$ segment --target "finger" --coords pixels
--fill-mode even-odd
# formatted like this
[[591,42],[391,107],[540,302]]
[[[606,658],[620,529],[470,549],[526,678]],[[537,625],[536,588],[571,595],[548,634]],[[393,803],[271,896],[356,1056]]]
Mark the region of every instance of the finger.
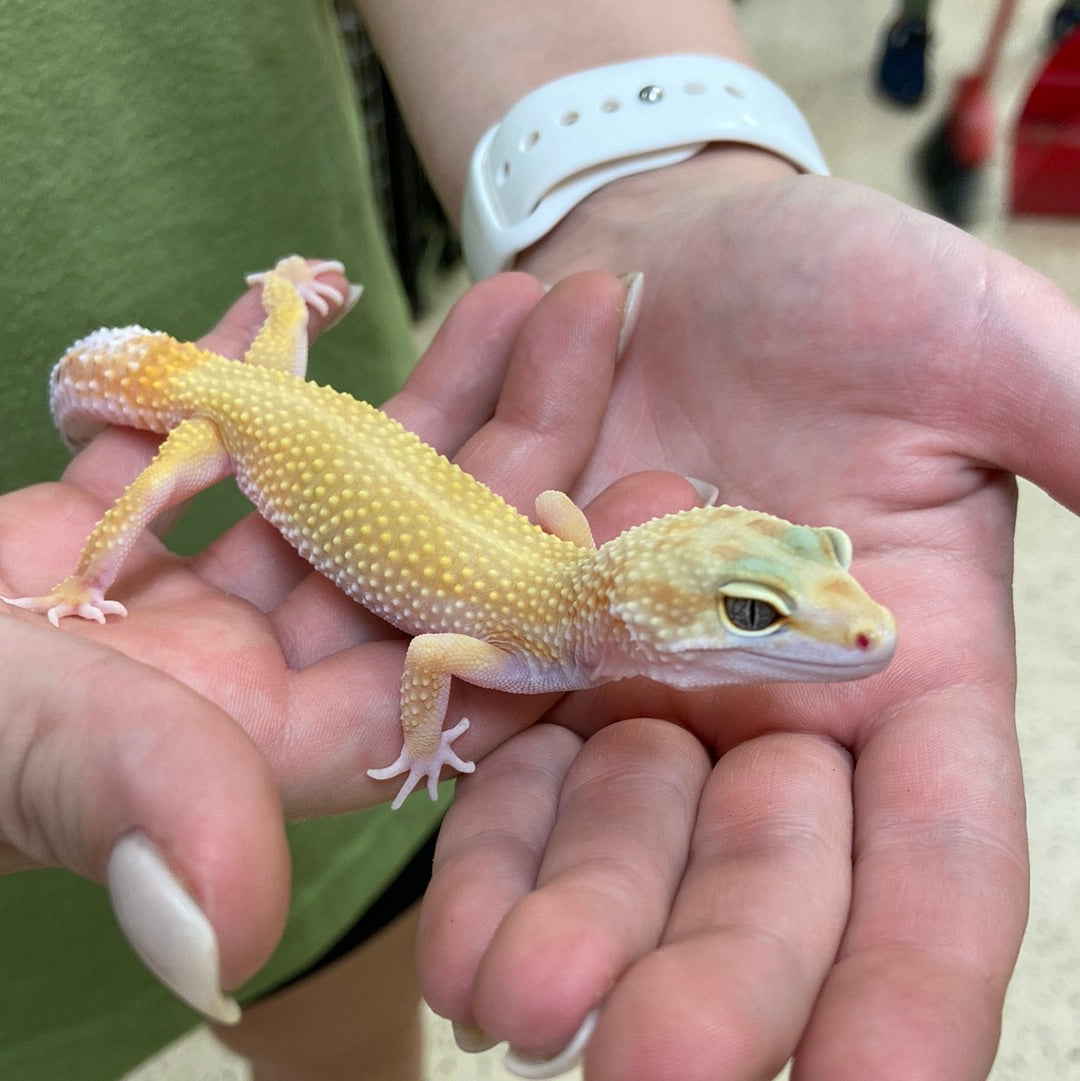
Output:
[[[191,567],[201,578],[225,592],[242,598],[264,612],[269,612],[295,589],[302,589],[313,575],[311,564],[300,555],[271,523],[254,510],[192,558]],[[330,584],[320,575],[314,576]]]
[[[954,241],[966,247],[973,266],[953,258],[942,276],[964,277],[951,288],[941,288],[935,300],[937,326],[946,330],[945,350],[933,350],[934,370],[927,385],[936,385],[933,410],[953,447],[978,460],[991,463],[1030,479],[1075,512],[1080,511],[1080,483],[1071,464],[1076,457],[1075,419],[1080,411],[1080,386],[1076,366],[1076,344],[1080,337],[1080,307],[1056,286],[1005,254],[982,247],[971,236]],[[976,343],[959,365],[948,343],[959,340]],[[967,304],[955,303],[958,296],[967,298]]]
[[[504,916],[501,911],[514,899],[508,891],[499,897],[496,912],[490,913],[484,896],[476,898],[477,909],[499,924],[489,944],[473,942],[474,957],[458,958],[459,991],[474,970],[470,1013],[480,1028],[497,1038],[509,1040],[523,1057],[550,1059],[564,1047],[628,965],[657,942],[663,932],[668,909],[684,867],[698,795],[709,770],[707,758],[698,742],[675,726],[639,720],[610,727],[594,737],[575,761],[558,798],[557,813],[533,890],[523,874],[515,885],[528,888]],[[512,822],[509,806],[487,806],[488,821]],[[484,954],[477,969],[474,952],[482,946]]]
[[[564,777],[581,747],[581,740],[563,728],[538,724],[485,758],[482,770],[459,781],[454,802],[441,827],[432,880],[424,897],[418,941],[418,957],[423,997],[436,1012],[466,1029],[478,1026],[473,1007],[473,990],[480,963],[506,913],[533,888],[548,840],[556,820]],[[464,910],[471,914],[466,922],[459,918]]]
[[1016,958],[1026,916],[1028,872],[1020,765],[1005,687],[988,691],[989,680],[980,688],[956,688],[928,697],[881,725],[858,753],[854,790],[856,811],[854,892],[849,927],[799,1053],[794,1076],[802,1081],[847,1081],[870,1076],[886,1081],[917,1076],[981,1080],[989,1070],[996,1048],[1004,992]]
[[543,287],[534,279],[521,273],[499,274],[472,287],[455,303],[409,377],[402,391],[387,401],[382,409],[447,456],[453,456],[467,439],[493,415],[522,329],[543,296]]
[[612,382],[627,301],[627,285],[608,274],[589,272],[566,278],[547,293],[523,328],[492,419],[465,444],[457,458],[460,464],[526,513],[532,514],[536,496],[546,488],[569,488],[577,479],[595,445]]
[[702,505],[701,494],[690,481],[675,474],[661,471],[646,471],[632,474],[617,480],[588,504],[586,512],[598,545],[635,525],[653,518]]
[[158,672],[80,637],[63,635],[21,620],[0,615],[0,654],[18,660],[5,675],[3,745],[0,755],[0,832],[6,844],[40,865],[59,865],[109,885],[122,925],[141,956],[176,993],[209,1016],[234,1020],[235,1007],[221,990],[241,983],[266,959],[281,933],[288,902],[288,855],[283,836],[280,801],[263,759],[228,716],[192,691]]
[[662,946],[635,965],[610,995],[586,1057],[590,1077],[604,1080],[625,1077],[698,1079],[772,1077],[791,1054],[844,928],[850,876],[850,759],[839,747],[817,738],[782,733],[741,745],[721,758],[703,794],[685,878],[679,888]]

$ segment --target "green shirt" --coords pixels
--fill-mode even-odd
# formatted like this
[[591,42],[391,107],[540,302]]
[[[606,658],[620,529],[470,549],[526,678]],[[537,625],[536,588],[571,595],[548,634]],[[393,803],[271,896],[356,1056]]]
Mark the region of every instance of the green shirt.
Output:
[[[370,400],[379,402],[398,386],[412,358],[407,313],[378,228],[352,88],[331,6],[322,0],[195,0],[166,6],[137,0],[26,0],[0,6],[0,308],[0,486],[5,490],[58,476],[67,458],[47,414],[47,371],[71,341],[100,325],[141,324],[189,339],[207,331],[243,288],[243,276],[291,252],[342,260],[366,293],[357,309],[313,348],[310,375]],[[64,871],[44,870],[0,877],[0,1073],[4,1081],[111,1081],[192,1025],[197,1019],[145,972],[116,929],[103,889]],[[271,988],[312,961],[356,919],[429,834],[442,808],[418,798],[392,816],[386,808],[293,826],[293,907],[284,940],[276,955],[240,997]],[[230,482],[196,505],[183,528],[186,548],[211,536],[246,509]]]

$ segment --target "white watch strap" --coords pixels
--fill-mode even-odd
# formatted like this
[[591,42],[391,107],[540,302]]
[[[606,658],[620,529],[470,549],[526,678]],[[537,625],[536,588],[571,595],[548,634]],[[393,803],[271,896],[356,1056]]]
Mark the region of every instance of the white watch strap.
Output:
[[802,113],[778,86],[756,71],[734,61],[711,56],[673,55],[631,61],[572,74],[544,85],[522,99],[482,137],[473,154],[464,196],[462,233],[466,264],[475,280],[509,267],[515,255],[542,237],[589,194],[617,178],[676,163],[694,155],[710,142],[735,142],[761,147],[782,156],[804,172],[828,174],[827,166]]

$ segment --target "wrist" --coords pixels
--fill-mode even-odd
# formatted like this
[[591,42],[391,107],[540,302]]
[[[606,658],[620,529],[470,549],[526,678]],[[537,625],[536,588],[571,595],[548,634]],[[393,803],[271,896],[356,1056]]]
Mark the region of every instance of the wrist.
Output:
[[682,233],[676,226],[699,211],[714,216],[718,202],[746,194],[753,189],[781,184],[800,175],[789,161],[770,151],[741,144],[714,144],[682,163],[616,180],[583,199],[553,230],[519,255],[513,266],[549,283],[580,269],[606,269],[616,273],[644,269],[657,258],[656,245],[648,239],[664,232],[668,221],[672,238]]
[[521,98],[479,141],[472,156],[462,209],[462,237],[467,266],[475,279],[509,267],[520,253],[543,237],[592,194],[628,177],[670,169],[715,146],[749,146],[767,150],[806,172],[827,173],[827,167],[803,115],[778,85],[748,66],[704,53],[652,56],[580,71],[545,84]]
[[410,132],[443,203],[455,218],[461,206],[470,153],[484,133],[521,99],[539,87],[565,75],[642,56],[702,52],[752,66],[753,61],[732,3],[727,0],[681,0],[661,6],[634,0],[593,4],[556,0],[535,6],[504,0],[357,0],[410,127]]

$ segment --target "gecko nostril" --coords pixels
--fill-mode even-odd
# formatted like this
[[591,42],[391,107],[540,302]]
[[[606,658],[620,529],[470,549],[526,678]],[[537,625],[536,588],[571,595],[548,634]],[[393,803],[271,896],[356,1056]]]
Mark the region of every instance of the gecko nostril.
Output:
[[866,632],[861,632],[856,635],[854,641],[855,647],[861,651],[865,651],[870,649],[872,644],[872,639]]

